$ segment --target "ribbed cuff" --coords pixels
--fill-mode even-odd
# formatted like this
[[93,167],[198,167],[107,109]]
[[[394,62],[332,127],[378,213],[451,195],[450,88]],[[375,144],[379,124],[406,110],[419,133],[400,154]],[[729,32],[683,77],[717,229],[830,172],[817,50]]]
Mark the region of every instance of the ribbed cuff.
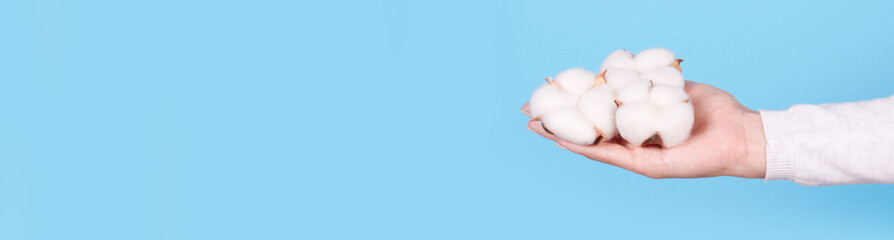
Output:
[[762,120],[765,138],[767,142],[766,147],[766,172],[765,181],[782,179],[793,180],[796,172],[795,165],[795,161],[793,151],[793,147],[786,138],[791,136],[791,130],[794,124],[790,115],[785,111],[779,111],[759,110]]

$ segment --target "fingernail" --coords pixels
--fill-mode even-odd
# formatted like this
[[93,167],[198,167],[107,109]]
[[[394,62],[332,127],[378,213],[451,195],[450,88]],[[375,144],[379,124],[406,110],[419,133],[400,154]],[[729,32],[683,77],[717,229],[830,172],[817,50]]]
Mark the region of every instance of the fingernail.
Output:
[[568,149],[561,145],[557,143],[556,146],[562,149],[567,150],[568,150]]
[[530,126],[527,126],[526,128],[531,131],[534,132],[534,128],[533,130]]
[[525,109],[521,109],[520,112],[527,116],[530,116],[530,113],[525,111],[523,110]]
[[527,123],[527,127],[528,129],[533,131],[532,127],[531,126],[535,124],[539,124],[539,122],[537,121],[530,121]]

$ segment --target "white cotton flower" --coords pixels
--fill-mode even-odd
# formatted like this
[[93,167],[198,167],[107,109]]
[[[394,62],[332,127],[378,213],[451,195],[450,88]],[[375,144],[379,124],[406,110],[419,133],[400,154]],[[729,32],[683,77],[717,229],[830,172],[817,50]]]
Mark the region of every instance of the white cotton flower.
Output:
[[614,115],[616,108],[614,101],[615,95],[613,88],[605,83],[602,75],[598,75],[583,69],[570,69],[556,75],[556,79],[547,79],[548,83],[544,84],[532,94],[530,102],[531,113],[534,117],[532,121],[540,120],[545,129],[559,138],[580,144],[596,144],[617,134],[615,126]]
[[545,83],[532,94],[529,103],[530,111],[533,116],[539,116],[550,110],[565,106],[573,106],[577,104],[580,95],[568,92],[555,85]]
[[660,66],[662,67],[657,67],[650,70],[641,72],[640,77],[647,79],[651,81],[655,84],[663,84],[681,88],[685,86],[685,81],[683,77],[681,72],[672,66]]
[[578,108],[591,122],[597,128],[597,133],[605,139],[609,139],[615,136],[616,130],[614,116],[617,107],[614,102],[615,96],[614,92],[611,87],[605,84],[594,87],[581,97],[578,103]]
[[655,131],[653,128],[659,109],[656,104],[647,99],[641,99],[637,101],[626,102],[618,108],[615,114],[616,120],[616,125],[622,138],[635,145],[639,145],[652,136]]
[[595,85],[596,79],[598,76],[598,74],[582,68],[573,68],[564,71],[556,75],[552,80],[557,84],[563,89],[572,93],[578,94],[582,94],[588,90]]
[[621,90],[617,92],[616,99],[618,101],[619,105],[627,102],[631,102],[649,98],[651,89],[652,83],[647,80],[643,79],[637,79],[625,85]]
[[634,70],[618,68],[608,68],[604,74],[604,78],[607,84],[611,86],[615,91],[618,91],[624,87],[628,83],[636,80],[640,78],[640,74],[638,71]]
[[543,126],[546,130],[560,138],[570,142],[583,145],[594,144],[598,137],[596,129],[591,123],[589,119],[574,106],[566,106],[551,111],[541,117],[540,120]]
[[667,147],[672,147],[681,143],[689,137],[694,123],[694,113],[692,104],[688,103],[674,103],[662,107],[658,113],[653,128],[660,138],[660,145]]
[[658,67],[665,66],[670,66],[676,61],[674,53],[667,49],[661,48],[651,48],[642,51],[635,56],[636,65],[637,65],[636,69],[640,71],[647,71]]
[[660,106],[664,106],[675,103],[683,103],[689,101],[689,97],[683,88],[675,87],[667,85],[659,84],[655,84],[650,91],[650,99],[656,103]]
[[[654,84],[646,88],[646,97],[633,98],[621,103],[615,115],[618,131],[623,138],[636,145],[658,145],[664,147],[673,147],[688,138],[694,122],[694,115],[693,108],[688,95],[682,88],[661,84]],[[636,96],[642,96],[642,83],[637,89],[626,89],[618,93],[618,97],[636,90]],[[630,84],[629,87],[636,87],[637,85]]]
[[673,52],[662,48],[651,48],[634,55],[626,50],[613,51],[603,62],[599,74],[580,68],[569,69],[558,74],[553,78],[547,78],[548,83],[543,85],[532,94],[529,107],[534,117],[531,121],[540,121],[545,130],[559,138],[578,144],[598,144],[602,141],[618,136],[637,146],[657,145],[664,147],[672,147],[684,142],[690,135],[694,121],[693,106],[688,95],[684,90],[685,82],[680,69],[681,59],[675,59]]
[[628,69],[632,70],[636,69],[637,65],[635,61],[633,53],[622,49],[620,49],[611,53],[604,59],[600,68],[600,72],[610,68]]

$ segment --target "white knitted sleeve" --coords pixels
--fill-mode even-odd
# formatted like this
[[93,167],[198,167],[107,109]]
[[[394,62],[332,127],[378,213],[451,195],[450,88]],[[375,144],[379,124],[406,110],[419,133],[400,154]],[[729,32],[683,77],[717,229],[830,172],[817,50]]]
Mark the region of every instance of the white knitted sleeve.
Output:
[[782,111],[760,111],[765,131],[767,160],[766,180],[786,179],[805,185],[821,185],[875,183],[894,183],[894,96],[891,97],[859,102],[812,105],[799,104]]

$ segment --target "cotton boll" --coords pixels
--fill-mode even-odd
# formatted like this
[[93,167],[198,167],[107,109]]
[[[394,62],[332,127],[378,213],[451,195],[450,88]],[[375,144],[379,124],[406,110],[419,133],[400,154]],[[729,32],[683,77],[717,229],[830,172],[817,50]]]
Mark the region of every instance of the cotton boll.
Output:
[[640,78],[640,74],[638,71],[626,69],[616,68],[610,68],[606,70],[604,77],[607,84],[617,91],[621,89],[628,83],[636,80]]
[[673,104],[662,107],[656,118],[654,126],[655,131],[657,131],[661,139],[662,145],[665,147],[672,147],[681,143],[689,137],[694,123],[694,113],[692,103],[675,103]]
[[548,84],[544,84],[533,93],[530,100],[530,109],[533,116],[532,121],[540,121],[545,130],[559,138],[578,144],[595,144],[619,135],[636,146],[659,145],[666,148],[677,145],[686,140],[692,131],[694,119],[693,108],[688,95],[683,89],[685,82],[679,67],[680,59],[675,59],[674,52],[661,48],[646,49],[637,55],[624,50],[614,51],[604,60],[598,74],[582,68],[569,69],[547,79]]
[[685,81],[682,75],[682,73],[672,66],[661,66],[663,67],[658,67],[651,70],[642,72],[641,74],[641,78],[649,79],[655,84],[663,84],[681,88],[685,86]]
[[636,64],[639,71],[647,71],[658,67],[665,66],[670,66],[676,61],[674,53],[667,49],[663,48],[652,48],[639,52],[635,57]]
[[597,129],[597,134],[602,136],[605,140],[614,137],[616,133],[614,115],[617,108],[614,102],[614,93],[610,86],[603,84],[597,86],[590,90],[581,97],[578,103],[578,108],[590,121]]
[[653,126],[659,110],[654,103],[648,100],[639,100],[641,101],[626,102],[617,109],[615,116],[617,129],[621,136],[629,142],[639,145],[655,133]]
[[609,68],[632,69],[630,70],[636,69],[637,66],[634,55],[630,52],[622,49],[620,49],[611,53],[604,59],[600,68],[600,72]]
[[644,79],[639,79],[630,82],[624,86],[621,90],[617,92],[616,98],[620,103],[624,104],[624,103],[647,99],[649,98],[650,90],[652,84],[648,81]]
[[532,94],[529,103],[530,111],[533,116],[539,116],[548,111],[559,107],[575,105],[580,97],[580,95],[574,94],[564,90],[554,85],[546,83],[539,88]]
[[567,91],[577,94],[582,94],[594,86],[598,74],[592,72],[582,68],[573,68],[564,71],[556,75],[553,80],[562,88]]
[[650,91],[650,99],[654,102],[660,106],[664,106],[672,104],[679,103],[688,102],[689,97],[687,93],[681,88],[667,85],[659,84],[655,84]]
[[605,84],[600,84],[587,91],[584,95],[581,96],[579,103],[589,102],[593,101],[594,102],[601,102],[612,103],[615,98],[615,93],[613,89],[609,85]]
[[552,110],[545,114],[540,119],[545,129],[562,139],[574,143],[584,145],[594,144],[597,138],[597,132],[595,127],[591,124],[589,119],[574,106],[567,106]]

